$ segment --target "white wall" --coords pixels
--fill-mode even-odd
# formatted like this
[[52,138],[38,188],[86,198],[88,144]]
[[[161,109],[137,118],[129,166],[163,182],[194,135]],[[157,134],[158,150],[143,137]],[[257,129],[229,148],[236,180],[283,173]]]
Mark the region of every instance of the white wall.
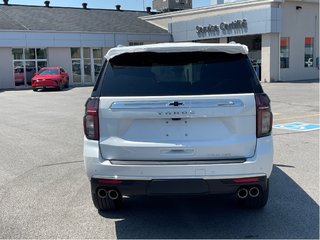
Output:
[[267,33],[269,34],[264,34],[262,35],[261,52],[261,82],[271,82],[278,81],[279,79],[279,46],[279,33]]
[[[260,34],[274,32],[280,32],[281,24],[281,12],[279,8],[275,7],[262,7],[262,8],[248,11],[246,10],[242,11],[240,10],[236,13],[222,14],[214,16],[208,17],[200,18],[196,20],[190,20],[172,23],[170,31],[172,32],[173,37],[174,41],[187,41],[207,39],[226,37],[234,37],[239,36]],[[242,20],[245,19],[247,23],[247,27],[239,27],[229,30],[225,31],[221,29],[217,31],[212,31],[198,32],[197,29],[199,27],[207,27],[211,25],[215,26],[219,29],[220,24],[225,23],[230,23],[233,21]]]
[[98,33],[56,32],[48,32],[26,31],[15,32],[13,31],[0,31],[0,47],[16,47],[25,48],[48,47],[113,47],[119,44],[126,45],[131,41],[139,41],[144,42],[148,41],[155,42],[166,42],[172,40],[170,33],[156,34],[149,34],[127,33]]
[[1,48],[0,46],[0,89],[6,89],[13,88],[15,87],[14,76],[13,62],[12,49],[10,48]]
[[[312,79],[319,79],[319,71],[316,67],[312,67],[308,68],[304,67],[304,43],[305,37],[314,37],[315,48],[314,51],[314,59],[319,56],[319,4],[312,3],[292,2],[284,2],[282,10],[283,14],[282,28],[281,37],[290,37],[289,62],[289,68],[285,69],[284,68],[280,69],[281,76],[280,80],[285,81],[299,80]],[[302,8],[298,11],[295,6],[301,6]]]

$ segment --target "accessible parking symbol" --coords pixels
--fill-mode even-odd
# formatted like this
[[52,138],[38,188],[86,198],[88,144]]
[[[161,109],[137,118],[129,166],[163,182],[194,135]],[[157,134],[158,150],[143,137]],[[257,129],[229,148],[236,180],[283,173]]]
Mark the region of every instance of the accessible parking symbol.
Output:
[[294,122],[292,123],[278,124],[273,126],[273,128],[287,130],[299,131],[303,131],[303,132],[316,130],[320,129],[320,124],[306,123],[298,122]]

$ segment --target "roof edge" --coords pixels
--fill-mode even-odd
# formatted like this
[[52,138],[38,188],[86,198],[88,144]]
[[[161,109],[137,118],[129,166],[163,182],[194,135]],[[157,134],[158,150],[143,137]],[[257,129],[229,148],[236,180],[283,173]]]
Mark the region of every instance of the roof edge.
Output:
[[98,32],[80,31],[62,31],[44,30],[26,30],[28,29],[20,30],[16,30],[4,29],[0,29],[0,33],[3,32],[8,32],[31,33],[54,33],[52,34],[58,33],[65,34],[63,33],[74,34],[124,34],[143,35],[147,35],[145,34],[152,35],[171,35],[171,34],[167,32],[157,33],[148,33],[130,32]]
[[53,9],[57,8],[62,9],[77,9],[86,11],[95,10],[108,11],[125,12],[131,12],[146,13],[146,15],[150,15],[149,14],[147,11],[135,10],[131,10],[121,9],[120,11],[115,9],[94,8],[88,7],[85,10],[84,8],[79,6],[80,7],[75,7],[69,6],[71,7],[61,6],[51,6],[51,5],[48,7],[40,5],[36,5],[18,4],[11,4],[9,3],[8,5],[1,3],[0,2],[0,6],[11,7],[16,7],[14,6],[21,7],[36,7],[40,8]]

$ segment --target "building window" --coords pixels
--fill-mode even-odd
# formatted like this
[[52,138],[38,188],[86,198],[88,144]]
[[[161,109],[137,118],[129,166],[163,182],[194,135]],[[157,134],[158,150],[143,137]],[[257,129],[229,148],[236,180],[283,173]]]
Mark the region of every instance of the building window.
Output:
[[133,46],[142,45],[145,43],[141,42],[129,42],[129,46]]
[[71,48],[71,55],[72,63],[72,67],[73,83],[81,83],[81,49],[79,48]]
[[103,56],[102,49],[100,48],[94,48],[92,49],[93,55],[94,72],[95,81],[96,81],[100,71],[102,67],[102,64],[103,60],[102,62],[103,57],[102,54]]
[[312,37],[306,37],[305,40],[305,47],[304,62],[304,66],[307,67],[312,67],[314,66],[313,62],[314,56],[313,57],[314,45],[314,38]]
[[97,77],[101,68],[103,60],[102,53],[102,48],[90,48],[84,47],[86,48],[71,48],[72,69],[73,79],[73,83],[82,84],[82,83],[91,84],[95,83]]
[[35,73],[37,72],[43,67],[47,66],[47,50],[44,48],[13,48],[12,51],[13,59],[15,84],[16,86],[21,85],[31,85],[31,80]]
[[35,49],[33,48],[29,48],[25,49],[25,58],[28,59],[34,59],[36,58]]
[[283,68],[289,68],[289,38],[287,37],[282,37],[280,43],[280,67]]
[[12,49],[13,58],[16,60],[18,59],[22,59],[24,58],[23,55],[23,48],[18,48],[16,49]]
[[91,53],[90,48],[83,48],[83,55],[84,71],[84,82],[86,83],[90,83],[94,82],[92,80],[91,68],[92,70],[91,63]]
[[47,59],[47,53],[46,49],[41,48],[37,48],[36,51],[37,60],[38,59]]

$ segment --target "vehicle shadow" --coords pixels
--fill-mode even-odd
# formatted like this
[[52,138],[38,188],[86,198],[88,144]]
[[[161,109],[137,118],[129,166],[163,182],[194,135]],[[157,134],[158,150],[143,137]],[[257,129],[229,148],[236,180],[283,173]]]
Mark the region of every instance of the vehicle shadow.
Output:
[[117,238],[122,239],[128,238],[135,239],[197,239],[204,238],[208,239],[217,238],[262,238],[269,239],[276,238],[278,239],[283,238],[287,239],[296,238],[304,239],[309,238],[319,239],[319,206],[312,198],[289,177],[277,167],[274,168],[270,182],[270,190],[269,201],[266,207],[261,210],[252,210],[242,209],[237,206],[233,197],[221,196],[214,196],[187,198],[159,198],[137,197],[124,200],[124,208],[116,212],[99,212],[102,217],[115,219],[115,225]]
[[56,89],[52,88],[42,89],[37,90],[37,92],[40,92],[38,93],[43,92],[64,92],[69,91],[73,89],[73,87],[67,87],[69,88],[64,88],[61,90]]

